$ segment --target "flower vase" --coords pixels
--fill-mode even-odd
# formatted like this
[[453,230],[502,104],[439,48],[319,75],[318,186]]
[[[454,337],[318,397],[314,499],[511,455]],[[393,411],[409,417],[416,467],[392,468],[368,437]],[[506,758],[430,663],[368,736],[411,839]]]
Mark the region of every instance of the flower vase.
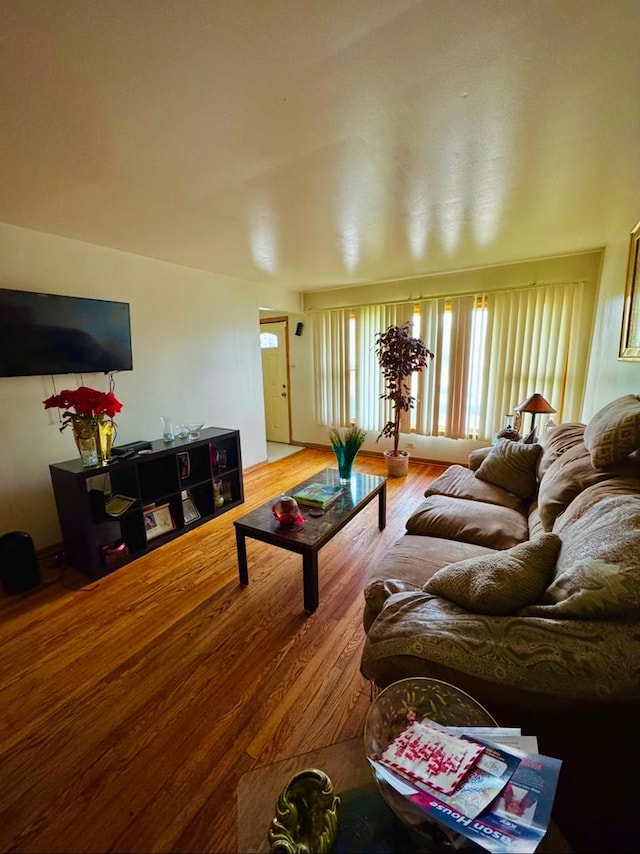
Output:
[[98,464],[97,433],[93,420],[77,417],[72,419],[72,428],[74,437],[81,459],[82,465],[86,467],[96,466]]
[[106,464],[110,461],[111,450],[116,434],[116,429],[115,425],[112,421],[104,420],[98,420],[96,427],[96,432],[97,460],[98,464]]
[[338,464],[339,480],[342,485],[346,485],[350,483],[353,465],[357,451],[355,454],[349,449],[343,446],[333,446],[333,450]]

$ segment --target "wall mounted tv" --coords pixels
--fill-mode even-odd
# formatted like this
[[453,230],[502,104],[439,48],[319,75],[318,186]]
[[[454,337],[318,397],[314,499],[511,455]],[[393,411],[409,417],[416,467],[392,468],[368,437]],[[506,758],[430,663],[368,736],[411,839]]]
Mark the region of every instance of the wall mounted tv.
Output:
[[132,353],[129,303],[47,294],[0,288],[0,377],[75,373],[108,372],[132,369]]

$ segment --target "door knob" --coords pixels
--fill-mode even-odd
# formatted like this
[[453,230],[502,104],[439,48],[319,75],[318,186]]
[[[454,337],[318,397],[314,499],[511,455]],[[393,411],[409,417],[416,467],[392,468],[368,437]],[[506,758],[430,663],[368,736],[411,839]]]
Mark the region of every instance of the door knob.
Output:
[[282,392],[281,395],[282,397],[286,397],[287,396],[286,392]]

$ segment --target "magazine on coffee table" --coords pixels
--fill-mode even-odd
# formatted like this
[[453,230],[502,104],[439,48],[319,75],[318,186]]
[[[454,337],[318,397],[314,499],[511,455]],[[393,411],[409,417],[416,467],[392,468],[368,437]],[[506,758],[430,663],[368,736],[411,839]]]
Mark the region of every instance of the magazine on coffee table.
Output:
[[337,499],[342,493],[342,486],[338,484],[329,484],[317,482],[303,487],[291,496],[299,503],[297,504],[325,509]]
[[[516,758],[517,766],[507,781],[503,783],[498,794],[474,816],[454,806],[439,792],[428,793],[413,782],[401,777],[382,764],[370,759],[376,774],[448,831],[454,847],[461,848],[465,840],[469,840],[495,854],[514,852],[521,854],[533,854],[548,830],[561,764],[560,760],[537,753],[521,750],[510,744],[507,752]],[[483,737],[482,741],[500,749],[498,738],[490,743]],[[512,736],[508,741],[516,741]]]
[[[496,744],[478,739],[467,739],[463,736],[459,739],[461,743],[475,746],[479,749],[473,762],[465,769],[460,781],[453,790],[447,791],[435,781],[420,780],[414,775],[405,773],[401,767],[387,760],[384,753],[376,767],[379,773],[381,764],[411,785],[411,790],[407,790],[410,799],[421,805],[421,795],[433,796],[453,810],[472,818],[480,814],[500,793],[511,778],[519,764],[519,759],[514,753]],[[395,749],[392,743],[385,753],[394,753]]]

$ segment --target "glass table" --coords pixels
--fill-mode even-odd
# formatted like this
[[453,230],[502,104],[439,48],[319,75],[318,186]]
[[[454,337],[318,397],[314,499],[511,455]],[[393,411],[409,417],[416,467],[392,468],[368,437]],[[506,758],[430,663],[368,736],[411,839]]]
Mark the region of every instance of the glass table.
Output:
[[[416,854],[420,852],[441,853],[452,849],[434,847],[404,824],[386,803],[374,781],[371,768],[366,758],[363,737],[357,737],[324,748],[252,769],[241,777],[237,789],[237,820],[238,824],[237,851],[247,854],[269,854],[268,832],[279,795],[294,775],[304,769],[315,768],[323,770],[331,779],[335,792],[341,799],[337,836],[332,850],[333,854],[354,854],[358,852],[380,852]],[[553,821],[538,849],[539,853],[570,854],[571,849]],[[482,852],[486,850],[471,844],[467,851]]]
[[[349,483],[345,485],[339,498],[323,511],[322,516],[310,516],[308,508],[301,505],[300,509],[305,521],[292,528],[282,527],[274,517],[271,508],[278,496],[234,521],[240,585],[245,586],[249,585],[249,577],[246,546],[246,538],[249,537],[303,555],[303,588],[304,610],[310,613],[317,609],[319,602],[318,571],[318,552],[328,542],[364,508],[377,496],[378,500],[378,526],[382,531],[386,524],[386,478],[375,475],[353,472]],[[312,483],[340,484],[338,469],[324,469],[288,491],[290,496]]]

